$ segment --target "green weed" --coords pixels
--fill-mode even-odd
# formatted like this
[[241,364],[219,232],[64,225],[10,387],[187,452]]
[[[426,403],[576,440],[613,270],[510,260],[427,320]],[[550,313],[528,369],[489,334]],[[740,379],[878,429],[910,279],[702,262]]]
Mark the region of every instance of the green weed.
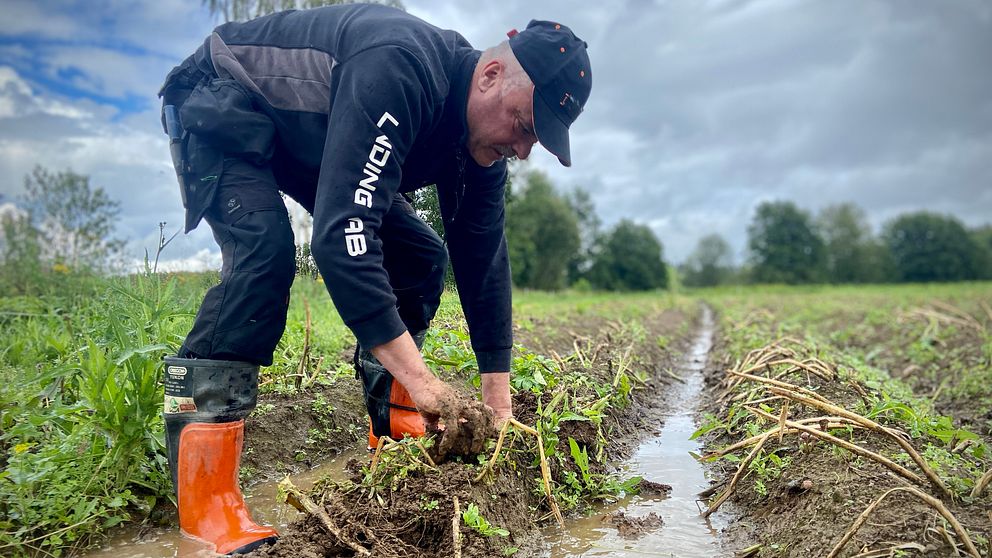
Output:
[[473,529],[485,537],[497,536],[506,537],[510,534],[508,530],[492,525],[486,518],[482,516],[477,505],[473,503],[469,503],[465,511],[462,512],[462,520],[465,525]]

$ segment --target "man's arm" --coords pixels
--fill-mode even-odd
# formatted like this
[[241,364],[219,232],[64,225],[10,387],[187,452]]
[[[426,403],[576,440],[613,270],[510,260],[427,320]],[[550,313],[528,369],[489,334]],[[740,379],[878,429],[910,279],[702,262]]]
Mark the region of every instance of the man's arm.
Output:
[[471,411],[452,389],[434,376],[427,368],[396,310],[396,300],[383,265],[382,243],[377,233],[401,181],[402,165],[423,123],[432,116],[433,93],[422,84],[430,83],[421,64],[412,54],[397,48],[381,47],[359,54],[337,66],[326,140],[315,200],[314,217],[313,255],[338,312],[363,347],[369,347],[374,354],[408,391],[429,425],[442,416],[459,417]]
[[399,48],[378,47],[359,54],[335,66],[327,134],[315,198],[312,253],[339,314],[363,347],[370,348],[394,340],[407,330],[396,311],[396,300],[383,265],[382,243],[377,233],[402,180],[402,165],[425,119],[430,119],[432,110],[431,92],[425,89],[424,68],[413,55]]

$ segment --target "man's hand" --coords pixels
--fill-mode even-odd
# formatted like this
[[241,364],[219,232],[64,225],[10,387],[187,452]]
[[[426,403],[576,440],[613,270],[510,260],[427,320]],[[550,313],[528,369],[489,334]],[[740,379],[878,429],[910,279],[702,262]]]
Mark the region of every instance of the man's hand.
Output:
[[409,333],[405,333],[395,339],[372,349],[372,353],[393,376],[406,388],[421,414],[427,431],[444,432],[437,447],[438,458],[442,459],[449,453],[463,455],[477,454],[482,451],[485,442],[493,432],[493,411],[477,401],[467,399],[436,377],[427,367]]
[[509,378],[509,372],[492,372],[481,374],[481,382],[483,401],[493,412],[495,430],[501,428],[504,422],[513,417]]

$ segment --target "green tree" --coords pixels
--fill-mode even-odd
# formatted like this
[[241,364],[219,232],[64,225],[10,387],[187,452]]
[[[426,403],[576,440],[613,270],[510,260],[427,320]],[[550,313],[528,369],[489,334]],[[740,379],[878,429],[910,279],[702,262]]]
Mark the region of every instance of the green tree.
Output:
[[757,282],[797,284],[818,282],[822,279],[824,263],[824,242],[816,233],[808,213],[799,209],[792,202],[765,202],[758,206],[754,219],[748,228],[748,243],[753,280]]
[[527,177],[526,185],[522,192],[515,192],[512,200],[506,207],[506,231],[513,282],[519,287],[550,290],[562,289],[565,285],[567,266],[577,255],[580,245],[579,228],[576,215],[565,200],[555,192],[546,175],[535,171]]
[[900,216],[885,225],[883,236],[893,260],[896,280],[907,282],[951,281],[977,279],[980,274],[981,249],[962,224],[953,217],[924,211]]
[[727,282],[733,271],[733,266],[731,248],[720,234],[711,234],[702,238],[688,258],[682,269],[683,282],[687,286],[705,287],[718,285]]
[[667,287],[668,283],[667,269],[663,259],[663,246],[649,227],[624,219],[600,240],[593,264],[587,275],[590,282],[594,287],[607,290],[647,290]]
[[595,206],[588,191],[577,187],[566,195],[565,200],[576,216],[579,227],[580,247],[576,255],[568,264],[568,284],[572,286],[591,267],[596,243],[600,233],[599,229],[601,222],[595,211]]
[[41,243],[39,231],[32,225],[30,217],[27,213],[19,210],[11,204],[0,206],[0,296],[15,294],[36,294],[44,290],[43,271],[41,261]]
[[[212,15],[222,17],[226,21],[244,21],[283,10],[298,9],[306,9],[330,5],[349,3],[345,0],[202,0],[202,4],[208,8]],[[377,3],[403,9],[403,3],[399,0],[368,0],[369,3]]]
[[110,198],[103,188],[91,188],[88,176],[77,174],[69,170],[52,173],[37,165],[25,179],[25,204],[31,217],[32,224],[37,228],[43,249],[42,258],[75,269],[103,269],[110,263],[112,258],[119,255],[124,245],[123,241],[112,237],[120,207],[118,202]]
[[826,279],[833,283],[854,283],[877,282],[883,279],[881,264],[877,261],[878,251],[873,239],[864,210],[851,203],[846,203],[825,207],[819,214],[817,220],[817,229],[824,242]]

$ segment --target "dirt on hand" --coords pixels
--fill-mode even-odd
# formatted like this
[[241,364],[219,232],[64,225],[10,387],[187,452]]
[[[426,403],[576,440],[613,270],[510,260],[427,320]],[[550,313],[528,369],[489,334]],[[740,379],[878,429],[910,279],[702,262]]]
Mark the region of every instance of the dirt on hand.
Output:
[[441,412],[441,417],[435,429],[431,429],[438,441],[432,449],[432,458],[438,463],[457,456],[468,457],[481,453],[486,441],[495,434],[493,412],[481,402],[458,397],[444,402]]

